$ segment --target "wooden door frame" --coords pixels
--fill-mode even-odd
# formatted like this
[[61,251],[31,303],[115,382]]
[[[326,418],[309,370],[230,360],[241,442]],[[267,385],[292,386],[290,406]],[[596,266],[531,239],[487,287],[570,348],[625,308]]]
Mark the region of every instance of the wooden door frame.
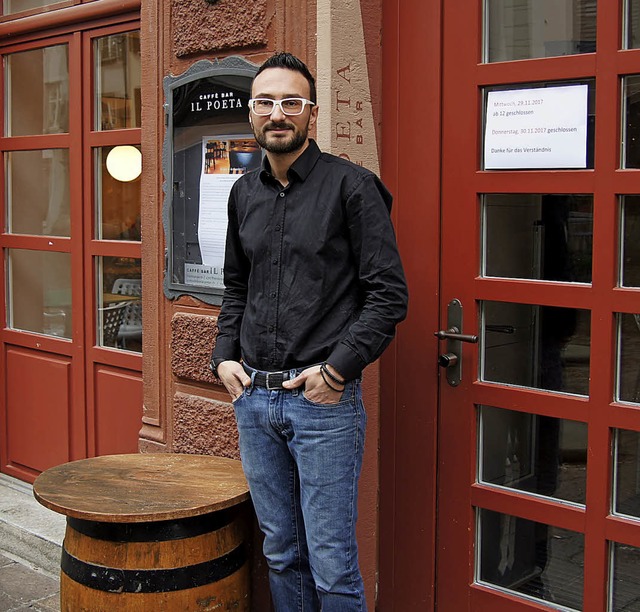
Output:
[[438,329],[439,287],[441,106],[441,1],[407,0],[383,0],[383,72],[382,177],[394,196],[393,218],[410,292],[408,318],[399,326],[396,341],[382,359],[380,475],[379,609],[384,611],[431,610],[435,606],[436,472],[437,456],[438,346],[432,333]]

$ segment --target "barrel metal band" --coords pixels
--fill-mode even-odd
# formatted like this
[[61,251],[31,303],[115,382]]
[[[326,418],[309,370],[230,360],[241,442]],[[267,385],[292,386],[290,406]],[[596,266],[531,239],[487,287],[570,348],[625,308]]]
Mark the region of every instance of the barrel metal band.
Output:
[[67,524],[76,531],[91,538],[114,542],[144,542],[169,541],[194,537],[223,528],[232,522],[234,514],[228,511],[220,511],[213,513],[180,519],[134,523],[115,523],[92,521],[70,517],[67,517]]
[[228,553],[215,559],[201,563],[177,568],[145,570],[112,568],[88,563],[69,554],[63,546],[62,552],[61,569],[71,579],[80,584],[95,590],[113,593],[150,593],[169,592],[198,587],[217,582],[231,575],[244,565],[246,559],[245,546],[241,545]]

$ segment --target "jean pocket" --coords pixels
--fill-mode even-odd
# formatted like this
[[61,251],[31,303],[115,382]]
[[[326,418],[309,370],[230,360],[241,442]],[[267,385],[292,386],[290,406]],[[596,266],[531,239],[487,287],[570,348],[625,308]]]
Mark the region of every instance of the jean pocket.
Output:
[[316,406],[322,408],[328,408],[342,406],[351,403],[354,395],[354,391],[353,382],[348,382],[345,387],[340,398],[337,402],[331,403],[322,403],[314,401],[308,398],[305,393],[305,390],[303,389],[301,394],[304,401],[311,405]]

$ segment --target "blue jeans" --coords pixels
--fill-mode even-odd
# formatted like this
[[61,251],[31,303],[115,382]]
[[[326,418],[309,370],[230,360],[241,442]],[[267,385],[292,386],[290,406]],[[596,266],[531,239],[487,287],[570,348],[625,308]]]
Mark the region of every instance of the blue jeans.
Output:
[[265,536],[264,553],[268,563],[271,592],[277,612],[337,612],[366,611],[363,583],[359,568],[355,530],[357,514],[357,490],[362,461],[366,420],[359,380],[347,383],[341,401],[334,405],[317,404],[306,399],[303,390],[270,390],[252,385],[234,402],[242,462],[260,527]]

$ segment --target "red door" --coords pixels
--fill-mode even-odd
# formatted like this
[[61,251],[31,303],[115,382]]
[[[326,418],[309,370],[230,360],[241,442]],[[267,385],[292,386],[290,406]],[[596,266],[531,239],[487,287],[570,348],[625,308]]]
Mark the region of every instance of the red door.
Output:
[[97,30],[84,23],[85,30],[2,48],[3,105],[5,120],[0,146],[4,157],[1,171],[3,226],[1,240],[4,281],[1,285],[3,328],[0,332],[0,379],[2,391],[1,471],[31,481],[40,471],[57,464],[92,455],[136,451],[142,411],[141,357],[140,174],[121,177],[116,168],[118,155],[134,153],[125,166],[139,165],[140,119],[140,46],[136,20]]
[[442,167],[440,312],[441,328],[478,336],[478,343],[440,341],[440,354],[454,353],[459,361],[441,372],[438,459],[436,605],[442,612],[558,609],[595,612],[637,609],[640,593],[637,572],[640,551],[640,260],[638,248],[640,233],[640,54],[637,33],[640,2],[598,2],[590,0],[548,2],[462,0],[443,3]]

